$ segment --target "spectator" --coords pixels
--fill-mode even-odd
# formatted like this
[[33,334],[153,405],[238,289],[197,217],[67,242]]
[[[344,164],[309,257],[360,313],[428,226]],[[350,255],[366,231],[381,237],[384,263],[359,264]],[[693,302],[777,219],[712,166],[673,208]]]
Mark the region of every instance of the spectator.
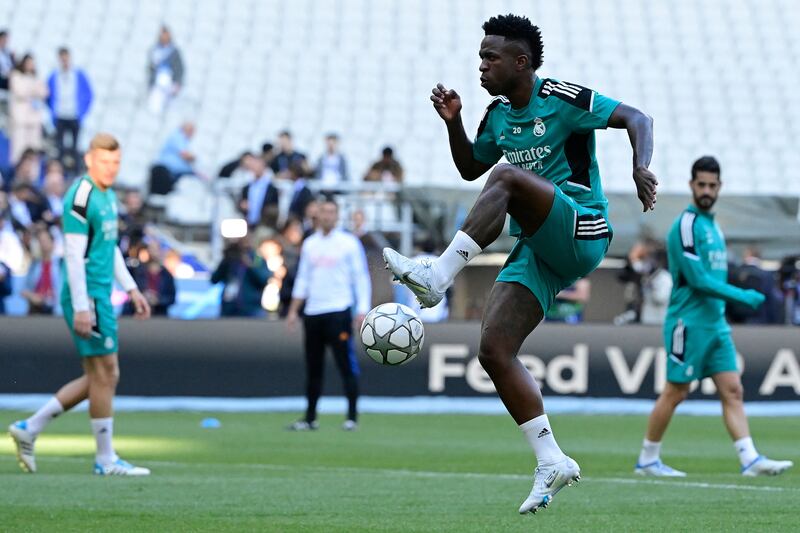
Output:
[[21,296],[28,302],[29,314],[61,315],[60,297],[61,287],[61,272],[60,268],[61,258],[54,255],[54,238],[46,227],[38,227],[34,233],[38,243],[38,255],[31,264]]
[[8,201],[10,208],[13,222],[19,227],[27,229],[31,228],[32,224],[42,221],[52,221],[52,216],[49,211],[46,198],[34,187],[26,183],[15,183],[12,187],[12,191]]
[[648,325],[663,325],[669,304],[673,284],[672,277],[667,267],[667,258],[666,251],[663,245],[658,245],[649,251],[647,258],[647,264],[642,266],[642,274],[640,278],[641,303],[640,323]]
[[283,263],[285,270],[285,274],[282,280],[279,296],[280,300],[279,315],[282,319],[286,317],[291,302],[292,292],[299,264],[300,252],[304,237],[303,222],[296,218],[289,218],[283,227],[280,235],[279,242],[282,249]]
[[[151,307],[152,316],[167,316],[169,307],[176,302],[176,288],[174,279],[171,273],[163,266],[161,249],[158,241],[152,240],[146,249],[140,249],[137,264],[131,269],[133,277]],[[123,315],[135,315],[135,308],[130,300],[125,303],[123,310]]]
[[304,177],[302,165],[298,164],[292,164],[289,170],[289,177],[293,184],[292,193],[288,210],[290,216],[298,217],[304,217],[310,204],[314,202],[314,197],[307,185]]
[[5,315],[5,304],[4,302],[5,298],[12,294],[12,284],[11,280],[12,274],[11,269],[4,263],[0,260],[0,315]]
[[262,157],[257,156],[251,153],[247,153],[242,158],[242,165],[252,176],[252,181],[243,187],[239,204],[239,210],[245,216],[249,226],[254,227],[262,224],[268,227],[275,227],[277,222],[279,205],[279,191],[272,182],[273,174]]
[[42,108],[44,99],[48,97],[48,92],[46,84],[36,77],[36,70],[33,55],[26,54],[11,73],[9,80],[9,109],[10,121],[9,128],[11,147],[11,163],[16,164],[25,150],[29,148],[40,151],[43,147],[43,136],[42,132],[43,118]]
[[546,320],[550,322],[559,322],[569,324],[577,324],[583,322],[583,312],[591,296],[591,283],[586,277],[578,280],[570,286],[560,291],[556,296],[554,303],[546,314]]
[[382,150],[382,158],[372,164],[369,170],[365,176],[363,181],[389,182],[402,183],[403,179],[403,169],[400,163],[394,157],[392,148],[388,146]]
[[147,219],[144,209],[144,202],[141,194],[137,189],[126,190],[123,196],[123,209],[119,217],[119,242],[120,248],[124,256],[131,256],[130,251],[138,251],[145,237],[145,228],[147,224]]
[[319,182],[322,189],[326,191],[336,191],[341,183],[349,181],[346,160],[339,150],[339,139],[338,135],[334,133],[330,133],[325,137],[326,147],[326,151],[320,158],[315,171],[315,177]]
[[9,187],[14,183],[22,183],[30,185],[34,187],[38,187],[41,181],[42,175],[42,158],[39,152],[29,148],[24,150],[14,168],[9,181]]
[[191,140],[195,132],[195,126],[193,122],[187,121],[179,128],[168,137],[161,150],[158,160],[158,164],[163,166],[169,171],[173,186],[183,175],[190,175],[194,174],[194,170],[193,165],[196,159],[195,155],[190,148]]
[[307,162],[305,154],[295,151],[291,134],[289,131],[284,131],[279,134],[279,142],[280,150],[271,162],[271,167],[277,178],[282,179],[290,179],[290,167],[299,165],[302,170],[301,175],[307,175]]
[[318,216],[319,208],[319,202],[314,200],[307,204],[301,223],[303,230],[303,237],[304,239],[310,236],[318,230],[319,226],[319,220]]
[[[65,47],[61,47],[58,52],[60,68],[52,72],[48,79],[48,86],[49,94],[48,103],[56,130],[56,144],[58,151],[58,158],[71,175],[77,174],[80,164],[80,158],[78,150],[78,141],[81,125],[91,106],[93,99],[93,91],[88,78],[82,69],[73,67],[69,49]],[[66,139],[68,135],[70,139],[68,145]]]
[[8,195],[4,191],[0,191],[0,261],[18,275],[24,274],[26,265],[25,252],[21,241],[15,229],[16,223],[13,218],[11,212]]
[[47,163],[44,181],[43,191],[47,201],[47,209],[51,215],[51,219],[47,223],[55,223],[63,216],[63,197],[66,189],[65,178],[63,172],[63,168],[60,162],[56,160],[52,160]]
[[272,163],[275,158],[277,154],[275,153],[273,144],[268,142],[262,143],[261,152],[261,156],[264,160],[267,166],[271,168]]
[[766,298],[764,304],[756,310],[735,302],[729,302],[726,308],[726,313],[730,322],[735,323],[762,324],[770,324],[779,323],[782,304],[782,296],[777,286],[775,276],[761,267],[761,253],[755,246],[750,246],[745,249],[743,256],[743,264],[729,269],[729,284],[745,289],[753,289],[763,294]]
[[148,62],[149,95],[148,100],[148,108],[155,114],[162,114],[171,99],[177,95],[182,87],[184,76],[184,66],[180,52],[173,42],[171,32],[166,26],[161,26],[158,41],[149,53]]
[[342,428],[346,430],[357,429],[358,365],[352,345],[352,331],[359,331],[362,322],[370,307],[371,289],[363,247],[353,235],[336,229],[338,221],[338,206],[333,200],[327,199],[320,202],[319,213],[320,229],[303,243],[297,278],[294,285],[291,305],[287,318],[287,325],[291,331],[296,327],[301,307],[304,307],[304,320],[306,363],[306,384],[307,408],[305,417],[289,426],[290,430],[301,431],[317,429],[317,404],[322,392],[325,350],[330,346],[343,381],[348,403],[348,413]]
[[265,238],[260,243],[258,247],[258,253],[264,259],[271,274],[263,293],[262,298],[262,306],[271,313],[276,312],[280,310],[280,292],[287,273],[282,252],[281,244],[275,238]]
[[642,273],[649,255],[649,240],[639,240],[631,248],[628,253],[625,266],[618,275],[618,279],[623,285],[622,297],[625,304],[625,311],[614,318],[614,324],[619,325],[639,322],[642,300],[641,289]]
[[15,64],[15,59],[13,53],[8,45],[9,35],[7,30],[0,30],[0,91],[7,90],[9,89],[9,78],[12,70]]
[[784,323],[789,324],[800,325],[800,256],[790,256],[783,259],[779,270],[780,284],[783,293],[785,314]]
[[224,164],[220,169],[216,175],[220,178],[230,178],[238,171],[242,170],[244,163],[245,158],[249,155],[253,154],[249,151],[245,151],[238,157]]
[[253,251],[247,237],[230,242],[226,247],[223,258],[211,277],[211,282],[215,284],[220,282],[224,284],[221,305],[221,315],[225,317],[237,316],[242,317],[260,317],[265,316],[265,312],[261,305],[261,299],[263,291],[271,275],[265,261]]

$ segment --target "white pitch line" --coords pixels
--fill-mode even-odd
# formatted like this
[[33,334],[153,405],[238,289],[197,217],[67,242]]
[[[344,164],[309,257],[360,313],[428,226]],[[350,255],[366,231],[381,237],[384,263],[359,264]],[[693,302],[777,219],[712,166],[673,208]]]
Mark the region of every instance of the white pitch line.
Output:
[[[404,476],[422,478],[448,478],[517,481],[521,480],[528,481],[532,479],[531,475],[478,473],[474,472],[445,472],[374,468],[315,466],[300,466],[273,464],[213,463],[184,463],[172,461],[144,461],[147,466],[159,466],[197,469],[198,465],[219,468],[239,468],[251,470],[284,471],[302,470],[346,474]],[[644,479],[609,477],[582,477],[581,481],[596,483],[632,485],[653,485],[703,489],[764,492],[800,492],[800,488],[750,485],[727,483],[716,483],[685,481],[673,481],[654,479]],[[65,462],[87,462],[86,459],[75,457],[47,457],[46,461]]]

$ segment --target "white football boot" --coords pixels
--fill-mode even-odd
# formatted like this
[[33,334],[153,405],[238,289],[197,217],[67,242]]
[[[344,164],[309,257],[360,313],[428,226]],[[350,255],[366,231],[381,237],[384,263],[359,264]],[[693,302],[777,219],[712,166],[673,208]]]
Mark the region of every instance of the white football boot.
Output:
[[768,475],[777,475],[781,474],[793,466],[793,462],[788,460],[780,461],[776,460],[772,460],[760,454],[755,460],[748,465],[742,467],[741,472],[743,476],[752,477]]
[[115,461],[105,465],[101,465],[95,462],[94,473],[98,475],[109,476],[131,476],[136,477],[147,476],[151,473],[149,469],[135,466],[119,458]]
[[36,436],[27,430],[27,421],[16,421],[8,427],[9,434],[14,442],[19,465],[24,472],[32,473],[36,473],[36,464],[34,452],[34,448]]
[[687,473],[675,469],[665,464],[659,459],[655,461],[644,465],[636,464],[634,472],[636,474],[644,476],[669,477],[686,477]]
[[533,487],[529,495],[519,508],[519,514],[535,513],[540,509],[548,506],[559,491],[566,486],[570,486],[580,480],[580,467],[574,460],[565,455],[563,458],[552,464],[540,464],[534,471]]
[[299,420],[286,427],[286,430],[291,431],[300,431],[298,432],[313,431],[319,429],[319,424],[316,420],[309,422],[305,420]]
[[445,292],[437,290],[433,284],[433,278],[432,263],[428,260],[417,261],[406,257],[390,248],[383,248],[383,256],[387,268],[392,272],[395,280],[405,285],[414,293],[422,307],[431,308],[437,305],[445,296]]

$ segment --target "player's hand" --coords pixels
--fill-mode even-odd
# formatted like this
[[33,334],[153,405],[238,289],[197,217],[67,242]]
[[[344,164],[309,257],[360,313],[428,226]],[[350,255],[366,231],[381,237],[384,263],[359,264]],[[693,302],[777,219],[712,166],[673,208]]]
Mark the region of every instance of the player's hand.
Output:
[[297,312],[290,311],[287,315],[286,323],[287,329],[291,332],[296,331],[297,327],[298,320],[298,316]]
[[363,313],[359,313],[354,316],[353,323],[353,330],[356,331],[360,331],[362,325],[366,315]]
[[643,213],[654,209],[656,202],[656,190],[658,183],[657,179],[653,173],[648,169],[644,167],[635,167],[633,173],[633,178],[636,185],[638,197],[642,203],[643,207]]
[[747,302],[746,302],[748,306],[755,310],[759,308],[764,302],[766,298],[763,294],[755,290],[751,289],[747,289],[746,292]]
[[460,97],[454,90],[445,88],[440,82],[436,87],[432,89],[432,94],[430,98],[434,107],[441,118],[447,122],[451,121],[458,117],[462,108]]
[[83,338],[90,338],[92,326],[90,312],[88,311],[82,311],[75,313],[73,320],[73,329],[77,335]]
[[129,292],[129,296],[135,312],[133,316],[137,319],[144,320],[150,318],[151,314],[151,310],[150,305],[142,293],[138,289],[134,289]]

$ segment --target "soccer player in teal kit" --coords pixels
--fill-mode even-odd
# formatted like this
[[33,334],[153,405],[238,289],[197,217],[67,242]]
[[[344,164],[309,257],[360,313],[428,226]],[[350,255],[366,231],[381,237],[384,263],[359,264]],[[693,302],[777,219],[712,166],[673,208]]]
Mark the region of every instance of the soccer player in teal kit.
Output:
[[118,357],[117,322],[111,302],[111,296],[114,279],[129,294],[138,318],[145,319],[150,317],[150,307],[128,271],[118,245],[118,220],[116,196],[112,188],[120,166],[121,151],[117,140],[109,134],[99,133],[92,140],[85,158],[88,173],[75,181],[66,193],[64,199],[63,229],[65,237],[65,259],[63,269],[62,305],[65,319],[81,359],[84,374],[65,385],[30,418],[10,424],[9,432],[16,446],[20,466],[24,471],[32,473],[37,471],[34,450],[36,439],[50,421],[88,398],[92,429],[97,443],[94,473],[100,475],[144,476],[150,474],[149,469],[132,465],[118,456],[113,446],[113,400],[119,375]]
[[780,474],[792,466],[792,462],[771,460],[759,454],[753,443],[743,405],[743,390],[737,366],[736,351],[731,335],[731,330],[725,319],[725,301],[731,301],[758,308],[766,298],[755,290],[738,288],[727,283],[727,253],[725,240],[711,210],[718,196],[721,185],[719,164],[713,157],[705,156],[693,163],[690,185],[694,201],[676,220],[668,234],[667,243],[670,270],[673,280],[673,288],[664,328],[665,345],[667,353],[667,382],[650,415],[645,437],[635,472],[642,475],[681,477],[687,475],[662,463],[660,459],[661,441],[676,407],[688,394],[691,381],[711,377],[717,388],[722,405],[724,421],[740,459],[742,475],[749,476]]
[[493,17],[483,25],[485,36],[479,49],[481,84],[494,98],[488,107],[473,143],[468,139],[460,115],[462,106],[459,94],[439,84],[431,95],[432,104],[447,126],[452,156],[462,178],[471,182],[485,173],[504,156],[509,163],[495,166],[469,215],[447,250],[434,261],[416,262],[386,248],[383,255],[393,275],[412,290],[423,305],[430,308],[440,300],[458,272],[501,234],[507,214],[511,215],[511,234],[519,237],[489,296],[484,313],[479,358],[507,408],[532,447],[538,461],[531,492],[519,509],[520,513],[534,512],[548,505],[559,490],[580,478],[579,465],[560,450],[545,412],[539,387],[516,356],[522,343],[542,319],[558,292],[593,271],[604,257],[612,235],[595,152],[594,129],[626,128],[633,148],[633,179],[645,212],[655,206],[657,178],[648,170],[653,148],[652,119],[640,111],[575,84],[540,78],[535,74],[542,62],[542,41],[539,29],[524,17],[509,15]]

